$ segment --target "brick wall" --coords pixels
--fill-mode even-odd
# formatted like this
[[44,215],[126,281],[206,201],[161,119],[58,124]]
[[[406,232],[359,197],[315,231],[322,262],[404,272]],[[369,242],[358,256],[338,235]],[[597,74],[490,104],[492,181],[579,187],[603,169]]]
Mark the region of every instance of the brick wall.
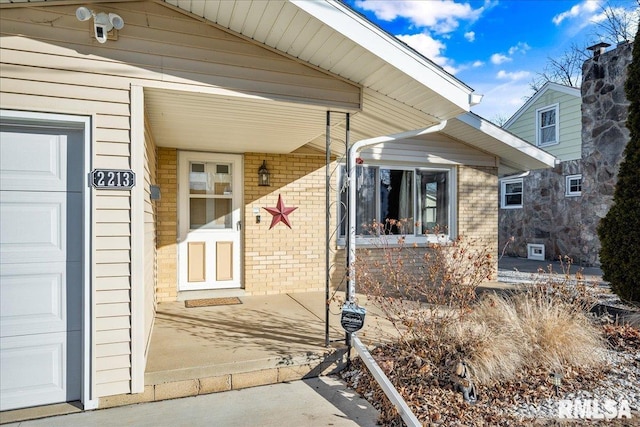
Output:
[[[245,274],[244,281],[245,289],[248,294],[273,294],[306,291],[323,291],[325,286],[325,158],[320,156],[284,155],[249,153],[245,155],[245,188],[244,192],[245,204],[244,250],[245,254],[244,270]],[[280,194],[286,207],[298,207],[289,216],[291,230],[281,222],[270,230],[272,215],[262,208],[276,206]],[[271,187],[259,187],[257,181],[257,172],[264,159],[271,175]],[[253,210],[258,210],[261,219],[261,223],[256,223],[256,214]]]
[[158,302],[169,301],[174,301],[177,296],[177,179],[177,149],[159,147],[157,151],[157,183],[161,190],[161,199],[157,201],[157,253],[158,275],[156,297]]
[[[461,166],[458,170],[458,234],[469,238],[476,239],[481,243],[489,246],[492,254],[498,254],[498,173],[497,168],[483,167]],[[497,275],[497,256],[495,262],[495,270]]]

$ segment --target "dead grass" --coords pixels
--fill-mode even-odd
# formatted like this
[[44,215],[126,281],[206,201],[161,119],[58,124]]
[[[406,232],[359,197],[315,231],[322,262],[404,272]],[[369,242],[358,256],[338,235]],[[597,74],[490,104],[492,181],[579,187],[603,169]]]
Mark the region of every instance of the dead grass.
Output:
[[603,364],[602,356],[605,344],[600,332],[583,311],[576,310],[563,300],[535,291],[531,291],[509,296],[500,296],[496,294],[487,294],[474,306],[472,312],[460,322],[449,329],[449,338],[454,343],[461,357],[465,359],[472,370],[473,376],[479,384],[488,385],[501,381],[510,381],[523,367],[538,367],[553,372],[562,372],[568,366],[580,366],[586,368],[597,367]]

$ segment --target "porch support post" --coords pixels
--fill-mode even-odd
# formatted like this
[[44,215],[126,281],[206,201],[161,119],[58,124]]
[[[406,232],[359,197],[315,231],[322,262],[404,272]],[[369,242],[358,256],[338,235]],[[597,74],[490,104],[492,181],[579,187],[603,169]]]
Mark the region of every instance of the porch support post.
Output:
[[330,160],[331,132],[330,126],[331,118],[331,111],[326,111],[326,129],[325,134],[326,138],[325,145],[326,158],[325,171],[325,215],[326,219],[325,224],[325,345],[327,348],[330,344],[329,330],[330,298],[330,218],[330,191],[331,185],[330,181],[331,177],[330,170]]

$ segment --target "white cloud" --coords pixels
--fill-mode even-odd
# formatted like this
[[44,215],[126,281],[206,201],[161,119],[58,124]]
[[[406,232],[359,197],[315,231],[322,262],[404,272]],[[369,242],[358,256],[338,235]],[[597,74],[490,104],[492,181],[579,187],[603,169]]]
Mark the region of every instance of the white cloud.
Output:
[[578,19],[584,23],[580,26],[586,26],[589,22],[596,11],[600,10],[601,0],[585,0],[575,5],[568,10],[556,15],[552,18],[552,22],[556,25],[560,25],[563,21],[568,20]]
[[473,62],[472,66],[473,68],[477,68],[483,66],[485,62],[478,60],[474,62]]
[[499,53],[494,53],[496,54],[491,55],[490,59],[491,63],[495,64],[496,65],[502,64],[502,63],[511,61],[512,59],[504,55]]
[[457,3],[452,0],[414,1],[401,0],[393,1],[359,0],[354,3],[357,8],[373,12],[379,20],[392,21],[400,17],[407,19],[415,26],[419,28],[427,28],[437,34],[445,34],[455,31],[459,26],[459,21],[475,22],[485,10],[484,6],[474,9],[467,3]]
[[490,58],[491,63],[496,64],[494,65],[499,65],[503,63],[512,61],[512,56],[516,54],[516,53],[520,53],[524,54],[531,49],[529,45],[525,42],[519,42],[513,46],[508,49],[508,55],[501,53],[494,53]]
[[471,31],[464,33],[465,40],[466,39],[470,42],[476,41],[475,40],[475,32]]
[[445,70],[454,75],[459,70],[453,66],[451,59],[447,58],[442,55],[446,47],[443,43],[423,33],[418,34],[408,35],[401,35],[395,36],[417,51],[445,69]]
[[509,72],[502,70],[501,70],[497,73],[496,77],[497,79],[504,80],[519,81],[527,78],[532,74],[528,71],[523,71]]
[[508,51],[509,55],[513,55],[516,53],[527,53],[525,52],[531,49],[529,45],[525,42],[519,42],[514,46],[510,47]]

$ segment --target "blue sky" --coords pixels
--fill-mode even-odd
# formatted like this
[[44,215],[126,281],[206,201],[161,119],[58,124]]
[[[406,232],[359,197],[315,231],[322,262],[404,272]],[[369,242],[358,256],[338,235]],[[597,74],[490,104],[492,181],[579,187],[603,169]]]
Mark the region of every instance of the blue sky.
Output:
[[[530,83],[544,68],[548,58],[561,56],[574,43],[581,47],[600,41],[596,35],[599,30],[597,25],[602,19],[602,8],[608,4],[603,0],[429,0],[345,0],[350,6],[442,67],[484,96],[482,103],[471,110],[490,120],[510,117],[524,102],[526,97],[531,95]],[[625,9],[630,12],[638,10],[638,0],[612,0],[608,3],[612,7]]]

